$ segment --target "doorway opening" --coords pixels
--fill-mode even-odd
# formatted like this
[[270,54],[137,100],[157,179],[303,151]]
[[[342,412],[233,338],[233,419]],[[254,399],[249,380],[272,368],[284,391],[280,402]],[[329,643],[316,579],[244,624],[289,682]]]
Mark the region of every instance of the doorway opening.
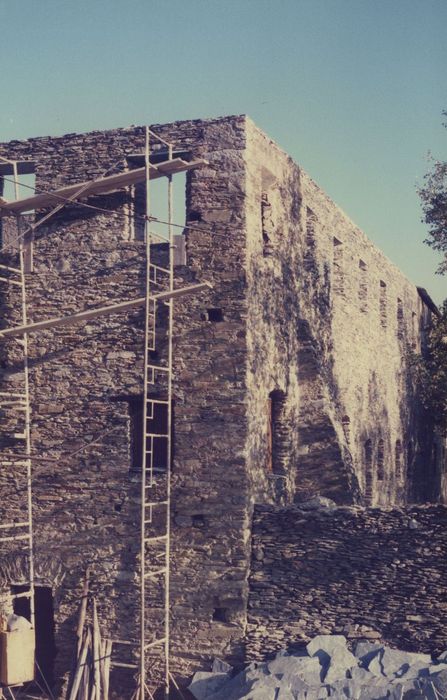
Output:
[[[43,688],[47,684],[51,689],[54,684],[54,665],[56,654],[53,595],[51,587],[35,586],[35,624],[36,646],[36,680]],[[13,608],[15,614],[30,620],[30,598],[14,598]],[[11,589],[12,595],[29,591],[29,585],[12,585]]]

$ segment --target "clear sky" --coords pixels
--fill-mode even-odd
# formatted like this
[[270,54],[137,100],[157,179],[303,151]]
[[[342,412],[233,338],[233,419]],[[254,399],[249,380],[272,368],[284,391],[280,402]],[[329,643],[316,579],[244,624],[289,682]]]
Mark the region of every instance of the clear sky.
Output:
[[440,257],[422,243],[425,234],[416,188],[428,167],[427,152],[447,160],[447,130],[442,127],[442,110],[447,108],[447,0],[0,0],[0,140],[149,123],[246,113],[281,146],[285,149],[414,282],[427,288],[437,302],[447,296],[447,278],[433,275]]

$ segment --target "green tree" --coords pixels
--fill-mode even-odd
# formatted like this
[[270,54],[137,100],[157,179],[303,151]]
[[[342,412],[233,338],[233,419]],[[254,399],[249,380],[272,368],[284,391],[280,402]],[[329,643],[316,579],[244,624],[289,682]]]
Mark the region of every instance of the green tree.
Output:
[[[445,274],[447,271],[447,162],[443,161],[433,161],[433,165],[431,171],[426,174],[424,178],[424,185],[418,190],[422,205],[423,213],[423,222],[427,224],[429,231],[425,242],[431,247],[442,254],[443,258],[436,271],[440,274]],[[443,115],[447,118],[447,111],[443,111]],[[447,127],[447,123],[444,123],[444,127]]]
[[441,434],[447,435],[447,299],[440,310],[440,316],[433,316],[433,325],[429,332],[426,351],[422,357],[415,358],[420,386],[422,403],[429,413],[435,425]]

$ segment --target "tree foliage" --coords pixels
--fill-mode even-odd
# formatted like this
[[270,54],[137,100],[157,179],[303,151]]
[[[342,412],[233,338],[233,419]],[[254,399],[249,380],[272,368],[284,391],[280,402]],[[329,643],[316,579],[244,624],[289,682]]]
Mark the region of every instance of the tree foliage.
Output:
[[[443,258],[437,270],[438,274],[445,274],[447,271],[447,162],[443,161],[433,161],[433,165],[431,171],[426,174],[424,178],[424,185],[418,190],[422,205],[423,213],[423,221],[427,224],[429,229],[428,236],[424,241],[432,248],[442,254]],[[442,114],[447,117],[447,111]],[[447,128],[447,122],[443,124]]]
[[429,413],[435,425],[442,435],[447,435],[447,299],[442,306],[440,317],[434,316],[433,324],[428,336],[426,350],[422,356],[414,356],[414,364],[419,382],[421,399],[424,406]]

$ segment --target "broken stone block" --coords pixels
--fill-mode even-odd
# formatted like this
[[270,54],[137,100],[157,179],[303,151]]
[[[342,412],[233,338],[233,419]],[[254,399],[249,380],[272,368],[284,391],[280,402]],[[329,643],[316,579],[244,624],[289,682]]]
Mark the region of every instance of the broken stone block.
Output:
[[322,667],[321,680],[327,683],[346,678],[348,670],[359,665],[358,659],[349,651],[345,637],[341,635],[317,635],[306,647],[309,655],[318,657]]
[[222,688],[222,687],[228,680],[228,673],[200,672],[196,672],[193,677],[191,683],[188,687],[188,689],[197,700],[206,700],[211,695],[215,693]]
[[355,651],[355,656],[361,661],[363,665],[367,667],[370,661],[378,654],[379,650],[383,650],[383,645],[378,642],[369,642],[361,641],[356,644]]
[[431,662],[431,657],[426,654],[411,653],[385,647],[368,663],[368,670],[378,676],[382,675],[388,678],[403,677],[409,678],[418,677],[423,670],[427,670]]
[[212,670],[213,673],[224,673],[229,674],[232,670],[232,666],[229,664],[217,658],[216,657],[213,661]]
[[317,685],[320,681],[321,668],[320,663],[317,657],[312,658],[308,657],[299,657],[291,655],[292,656],[285,656],[277,657],[268,663],[268,669],[270,673],[284,679],[289,679],[296,677],[302,680],[308,685]]

